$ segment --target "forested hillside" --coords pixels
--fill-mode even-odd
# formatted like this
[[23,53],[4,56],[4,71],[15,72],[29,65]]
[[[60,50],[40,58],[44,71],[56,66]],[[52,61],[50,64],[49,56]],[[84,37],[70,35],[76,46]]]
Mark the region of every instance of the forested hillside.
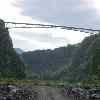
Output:
[[[67,48],[65,47],[58,48],[54,50],[41,50],[30,52],[26,52],[22,54],[22,58],[23,58],[25,63],[29,65],[27,70],[31,69],[30,70],[32,74],[34,72],[42,75],[40,75],[42,78],[43,74],[46,78],[46,76],[48,77],[50,77],[46,74],[53,75],[53,72],[55,73],[55,72],[59,70],[59,71],[63,70],[63,69],[67,62],[68,64],[70,61],[70,56],[71,58],[73,51],[77,48],[74,46],[69,45]],[[52,74],[50,74],[51,72]],[[44,75],[45,74],[47,75]]]
[[[71,64],[68,69],[67,77],[71,79],[72,80],[86,80],[90,79],[90,76],[93,80],[93,77],[94,73],[96,78],[97,77],[99,73],[98,74],[99,69],[98,71],[97,66],[99,67],[100,63],[99,64],[100,60],[100,54],[99,56],[100,52],[100,34],[96,34],[98,35],[91,35],[90,37],[86,37],[74,53],[74,57],[73,55]],[[98,78],[99,80],[100,78],[100,77]]]
[[[89,79],[91,77],[97,77],[99,80],[100,74],[99,75],[100,65],[100,35],[98,34],[94,35],[92,35],[88,37],[87,37],[79,44],[73,45],[69,45],[66,47],[57,48],[54,50],[41,50],[30,52],[26,52],[22,54],[22,58],[27,65],[27,73],[28,77],[32,78],[33,77],[37,77],[43,79],[52,79],[63,80],[76,81],[80,81],[84,79],[85,80]],[[35,73],[37,74],[32,74]]]
[[[16,54],[14,49],[13,48],[12,42],[10,37],[9,34],[8,29],[6,29],[3,21],[1,19],[0,22],[0,78],[15,78],[20,79],[25,78],[26,75],[28,79],[37,79],[60,80],[75,81],[90,80],[94,81],[95,80],[100,80],[100,38],[100,34],[91,35],[91,36],[85,38],[81,43],[73,45],[69,45],[65,47],[55,48],[57,49],[51,50],[40,50],[28,52],[21,53],[20,56],[21,59],[20,60],[17,54]],[[21,60],[22,58],[23,62]],[[17,50],[19,50],[18,48]]]
[[4,24],[3,20],[0,20],[0,79],[3,78],[3,79],[6,78],[11,78],[20,79],[25,78],[25,74],[24,71],[25,69],[24,64],[19,58],[15,51],[14,51],[11,39],[9,35],[8,29],[5,28],[5,24]]

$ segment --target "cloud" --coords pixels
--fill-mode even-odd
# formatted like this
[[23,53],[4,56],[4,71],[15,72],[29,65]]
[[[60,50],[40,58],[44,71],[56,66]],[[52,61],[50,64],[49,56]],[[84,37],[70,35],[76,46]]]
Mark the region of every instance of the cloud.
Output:
[[43,49],[51,49],[49,48],[53,49],[58,47],[66,45],[64,46],[66,46],[69,41],[68,42],[68,38],[63,36],[64,35],[60,36],[53,36],[54,33],[50,32],[51,33],[47,32],[43,32],[45,33],[39,32],[35,32],[31,31],[33,32],[26,30],[27,31],[23,30],[25,31],[19,30],[11,30],[10,32],[10,36],[11,36],[13,41],[14,47],[19,47],[25,49],[23,50],[28,50]]
[[99,28],[100,24],[99,17],[100,17],[97,12],[99,11],[94,7],[93,2],[95,0],[87,0],[89,2],[85,2],[87,1],[85,0],[23,0],[21,1],[14,5],[16,5],[16,6],[21,8],[22,10],[22,15],[26,16],[30,16],[32,18],[36,20],[39,20],[43,22],[47,22],[56,24],[65,25],[69,25],[81,27],[98,28]]
[[89,34],[82,33],[78,32],[71,31],[67,31],[59,29],[55,29],[47,30],[49,29],[42,30],[38,31],[40,30],[33,30],[35,29],[29,30],[22,30],[18,29],[20,30],[15,29],[17,30],[13,29],[15,30],[10,30],[10,36],[11,36],[13,41],[14,47],[18,47],[23,49],[27,51],[28,50],[44,49],[52,49],[63,46],[67,46],[68,43],[75,44],[78,42],[81,42],[82,41],[84,37],[88,36]]
[[[0,17],[7,21],[25,22],[32,23],[38,23],[51,24],[64,25],[82,27],[95,28],[99,28],[100,24],[99,19],[100,15],[99,17],[98,11],[94,5],[94,2],[90,2],[96,0],[7,0],[3,0],[3,4],[0,4],[3,6],[0,6],[1,10],[0,11],[2,11]],[[14,46],[15,47],[19,47],[25,50],[47,49],[53,49],[57,47],[64,46],[65,46],[69,43],[74,44],[82,41],[84,37],[88,36],[88,34],[86,34],[79,32],[69,31],[57,29],[15,29],[13,30],[14,29],[10,30],[10,34],[12,38]],[[2,9],[4,9],[4,13],[3,11]],[[7,2],[10,1],[12,2]],[[6,4],[6,9],[5,7]]]

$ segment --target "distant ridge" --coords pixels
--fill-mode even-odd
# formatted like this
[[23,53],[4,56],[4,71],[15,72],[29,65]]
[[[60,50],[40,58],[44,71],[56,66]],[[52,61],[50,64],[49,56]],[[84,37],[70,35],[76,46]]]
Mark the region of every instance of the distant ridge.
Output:
[[57,48],[53,50],[40,50],[28,52],[24,52],[21,56],[25,64],[29,66],[27,69],[27,74],[28,78],[36,77],[37,76],[32,73],[34,73],[38,74],[39,78],[46,79],[61,80],[65,80],[73,82],[75,81],[92,80],[94,81],[95,79],[100,80],[100,34],[94,34],[96,35],[92,35],[85,38],[82,42],[78,44],[72,45],[69,44],[67,47],[63,47]]
[[23,50],[19,48],[15,48],[16,53],[20,55],[24,52]]

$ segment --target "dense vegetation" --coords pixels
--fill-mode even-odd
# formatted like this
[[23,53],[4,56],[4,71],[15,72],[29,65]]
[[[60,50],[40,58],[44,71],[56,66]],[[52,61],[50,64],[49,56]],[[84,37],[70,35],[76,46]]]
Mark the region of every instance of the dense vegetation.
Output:
[[27,67],[27,71],[26,71],[28,79],[29,78],[37,78],[44,79],[61,80],[66,80],[71,82],[87,80],[96,80],[94,79],[100,80],[100,60],[100,35],[98,34],[94,35],[87,37],[82,41],[82,43],[74,45],[69,45],[66,47],[57,48],[54,50],[42,50],[27,52],[23,53],[21,57],[22,57],[23,61],[26,63]]
[[24,64],[19,58],[15,51],[14,51],[11,39],[9,35],[9,33],[7,29],[6,29],[3,21],[1,19],[0,21],[0,79],[10,78],[11,80],[11,78],[16,79],[20,79],[25,78],[25,74],[24,71],[25,69]]
[[98,84],[100,84],[100,37],[100,33],[98,37],[96,35],[96,40],[94,41],[92,45],[93,45],[91,49],[91,58],[88,65],[89,71],[89,75],[88,75],[90,80],[88,81],[91,81],[95,83],[95,82],[99,82]]
[[[77,49],[76,48],[75,46],[67,45],[69,46],[65,47],[58,48],[54,50],[41,50],[30,52],[26,52],[21,55],[23,56],[21,56],[24,61],[28,66],[27,71],[29,72],[27,72],[29,77],[32,77],[33,74],[33,77],[36,77],[38,73],[38,77],[42,78],[49,79],[47,78],[52,79],[54,75],[55,74],[56,74],[63,70],[64,70],[65,67],[63,66],[67,65],[65,64],[69,62],[72,55],[73,50]],[[56,78],[55,76],[54,79]]]
[[51,83],[59,80],[61,82],[65,81],[68,82],[83,82],[99,83],[100,85],[100,34],[91,35],[91,36],[85,38],[81,43],[73,45],[68,45],[67,47],[63,47],[57,48],[53,50],[40,50],[28,52],[27,52],[22,53],[18,48],[17,50],[20,57],[16,54],[14,49],[13,48],[12,42],[8,31],[5,27],[4,23],[1,19],[0,21],[0,79],[22,79],[26,78],[29,79],[50,80],[48,81],[53,80]]

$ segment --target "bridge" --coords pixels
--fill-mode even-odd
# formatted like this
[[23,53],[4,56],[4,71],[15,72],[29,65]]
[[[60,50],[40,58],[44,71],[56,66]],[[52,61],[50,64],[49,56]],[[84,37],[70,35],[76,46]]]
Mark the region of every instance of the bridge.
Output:
[[10,29],[17,28],[49,28],[47,29],[52,28],[58,28],[62,29],[67,30],[80,31],[81,32],[93,34],[100,33],[100,30],[96,29],[86,28],[77,27],[67,26],[53,25],[54,24],[50,25],[52,24],[39,24],[27,23],[13,22],[5,22],[4,21],[6,28]]

